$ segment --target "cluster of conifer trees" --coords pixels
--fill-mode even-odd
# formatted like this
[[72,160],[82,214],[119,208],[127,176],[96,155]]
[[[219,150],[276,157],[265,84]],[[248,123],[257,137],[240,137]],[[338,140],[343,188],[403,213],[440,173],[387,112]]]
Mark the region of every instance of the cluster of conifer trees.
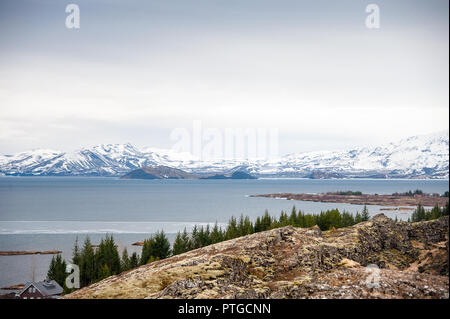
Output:
[[419,221],[436,219],[443,216],[448,216],[449,214],[449,202],[447,202],[445,207],[441,208],[437,205],[436,205],[430,210],[425,210],[425,209],[420,203],[417,207],[413,213],[409,221],[413,222],[417,222]]
[[282,227],[290,225],[296,227],[310,227],[317,225],[322,230],[326,230],[350,226],[369,219],[369,213],[366,205],[362,212],[355,215],[347,212],[340,213],[338,209],[328,210],[319,214],[305,214],[300,211],[297,212],[295,205],[289,214],[283,211],[278,218],[270,216],[269,212],[266,210],[265,214],[261,217],[257,217],[255,222],[251,222],[250,217],[241,215],[239,220],[232,216],[224,230],[216,224],[211,228],[208,224],[206,227],[202,226],[194,226],[192,233],[189,235],[186,230],[178,233],[173,245],[173,255],[178,254],[219,242],[275,228]]

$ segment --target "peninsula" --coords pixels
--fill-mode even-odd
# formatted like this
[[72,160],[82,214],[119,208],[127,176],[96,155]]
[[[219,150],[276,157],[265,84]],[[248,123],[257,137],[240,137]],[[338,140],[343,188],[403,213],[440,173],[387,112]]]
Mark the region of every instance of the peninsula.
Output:
[[55,254],[59,254],[62,252],[58,250],[50,250],[48,251],[0,251],[0,256],[7,256],[26,255],[38,255],[36,254],[44,255]]
[[415,194],[409,195],[409,193],[401,194],[384,195],[376,194],[363,194],[359,192],[329,192],[331,193],[312,194],[302,193],[298,194],[292,193],[282,193],[262,194],[250,195],[250,197],[259,197],[274,198],[290,200],[310,201],[328,203],[341,203],[363,205],[396,206],[407,206],[414,207],[420,204],[423,206],[431,207],[437,205],[440,207],[444,207],[450,198],[434,194]]

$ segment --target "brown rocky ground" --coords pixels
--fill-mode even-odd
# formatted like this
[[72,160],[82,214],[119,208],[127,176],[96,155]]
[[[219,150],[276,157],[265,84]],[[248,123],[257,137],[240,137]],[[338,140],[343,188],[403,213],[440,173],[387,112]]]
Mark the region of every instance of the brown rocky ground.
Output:
[[[368,221],[351,227],[323,232],[317,227],[305,229],[288,226],[223,242],[149,264],[109,278],[66,296],[66,298],[445,298],[449,298],[448,241],[448,216],[436,220],[416,223],[396,222],[380,214]],[[371,264],[377,265],[380,269],[365,267]]]

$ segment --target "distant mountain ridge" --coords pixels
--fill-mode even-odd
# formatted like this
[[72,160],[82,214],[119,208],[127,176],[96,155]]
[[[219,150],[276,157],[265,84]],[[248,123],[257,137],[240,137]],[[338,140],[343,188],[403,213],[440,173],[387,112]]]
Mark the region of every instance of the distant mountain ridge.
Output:
[[328,151],[313,152],[285,155],[276,159],[262,160],[200,160],[189,154],[149,148],[140,149],[130,144],[104,144],[71,152],[64,152],[49,150],[36,150],[9,155],[0,155],[0,175],[36,176],[122,176],[132,171],[143,167],[166,166],[182,170],[190,174],[211,175],[230,175],[234,172],[241,171],[259,177],[292,177],[315,178],[434,178],[449,179],[449,131],[429,135],[416,136],[376,147],[359,147],[348,150],[334,152]]

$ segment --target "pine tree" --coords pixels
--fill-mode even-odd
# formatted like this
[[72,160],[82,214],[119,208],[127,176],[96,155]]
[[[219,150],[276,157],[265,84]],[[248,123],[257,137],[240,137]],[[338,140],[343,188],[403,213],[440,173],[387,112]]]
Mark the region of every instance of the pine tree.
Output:
[[238,237],[244,236],[245,234],[244,223],[244,219],[243,214],[241,214],[239,220],[237,227],[238,231],[237,230]]
[[109,273],[113,275],[120,273],[121,267],[121,263],[119,253],[116,246],[114,239],[112,235],[106,235],[104,239],[102,239],[98,249],[95,255],[96,266],[98,267],[96,270],[99,278],[100,276],[100,272],[106,273],[102,270],[104,270],[104,265],[108,266]]
[[289,223],[289,219],[287,215],[284,211],[282,211],[279,218],[278,225],[276,226],[281,227],[283,227],[288,225]]
[[[444,216],[448,216],[449,214],[450,207],[449,206],[449,202],[448,200],[443,210],[442,215]],[[448,196],[448,191],[447,194]]]
[[136,252],[133,252],[133,253],[130,258],[130,263],[129,265],[130,269],[134,269],[134,268],[138,267],[139,263],[139,258]]
[[412,222],[416,222],[421,221],[426,219],[426,213],[424,207],[420,204],[418,204],[417,208],[416,208],[411,217]]
[[80,261],[80,254],[78,244],[78,237],[77,235],[75,242],[73,250],[72,260],[72,264],[79,265]]
[[159,260],[164,259],[170,256],[171,252],[170,243],[167,238],[163,231],[158,231],[155,235],[144,241],[144,245],[142,249],[141,264],[146,264],[152,258],[155,260]]
[[254,231],[255,233],[263,231],[262,230],[262,225],[260,217],[258,216],[255,222],[254,227]]
[[125,248],[124,248],[122,253],[121,264],[121,271],[126,271],[130,269],[130,259],[128,255],[127,249]]
[[148,264],[147,263],[150,258],[152,253],[153,237],[152,235],[151,237],[145,240],[143,245],[142,250],[140,261],[140,265]]
[[96,276],[95,257],[94,252],[89,236],[87,236],[84,243],[83,248],[80,254],[80,262],[79,266],[80,270],[80,282],[81,286],[86,286],[92,283],[96,280]]
[[201,242],[199,238],[199,231],[197,225],[194,225],[194,227],[192,231],[192,241],[193,249],[196,249],[201,247]]
[[262,219],[261,218],[262,229],[263,231],[268,230],[271,228],[272,223],[272,219],[270,215],[269,214],[268,210],[265,210],[265,213]]
[[201,246],[202,248],[211,244],[210,239],[210,227],[208,223],[206,226],[206,227],[201,226],[199,234],[199,239]]
[[178,232],[174,242],[173,245],[173,255],[177,255],[183,253],[187,251],[187,248],[185,242],[183,241],[182,234],[179,232]]
[[432,219],[436,219],[442,216],[442,211],[438,205],[436,204],[431,211],[428,220]]
[[186,249],[186,251],[190,251],[190,250],[194,249],[194,248],[192,240],[187,231],[185,227],[181,236],[183,242]]
[[254,228],[252,222],[251,222],[249,217],[247,215],[244,219],[244,235],[252,234],[254,232]]
[[355,221],[353,215],[345,211],[342,214],[342,221],[343,227],[347,227],[355,224]]
[[163,231],[161,231],[156,233],[154,240],[155,249],[155,253],[151,255],[157,258],[161,259],[165,259],[171,255],[170,243],[165,234]]
[[299,227],[297,219],[298,218],[295,205],[292,209],[291,211],[291,215],[290,213],[288,224],[294,226]]
[[369,212],[366,205],[365,204],[362,212],[362,221],[368,221],[370,218]]
[[56,255],[58,256],[53,256],[47,273],[47,279],[50,280],[55,280],[60,286],[64,287],[65,285],[65,280],[67,275],[66,270],[66,263],[62,258],[60,254]]
[[239,231],[237,226],[237,222],[234,216],[232,216],[228,224],[225,235],[225,239],[227,240],[239,237]]
[[210,235],[211,243],[216,243],[220,242],[224,240],[224,236],[222,231],[218,226],[217,221],[214,226]]
[[106,278],[112,275],[111,274],[109,267],[105,264],[99,268],[98,276],[98,280],[101,280]]
[[361,215],[357,210],[357,212],[355,216],[355,222],[356,224],[362,222],[363,220]]

